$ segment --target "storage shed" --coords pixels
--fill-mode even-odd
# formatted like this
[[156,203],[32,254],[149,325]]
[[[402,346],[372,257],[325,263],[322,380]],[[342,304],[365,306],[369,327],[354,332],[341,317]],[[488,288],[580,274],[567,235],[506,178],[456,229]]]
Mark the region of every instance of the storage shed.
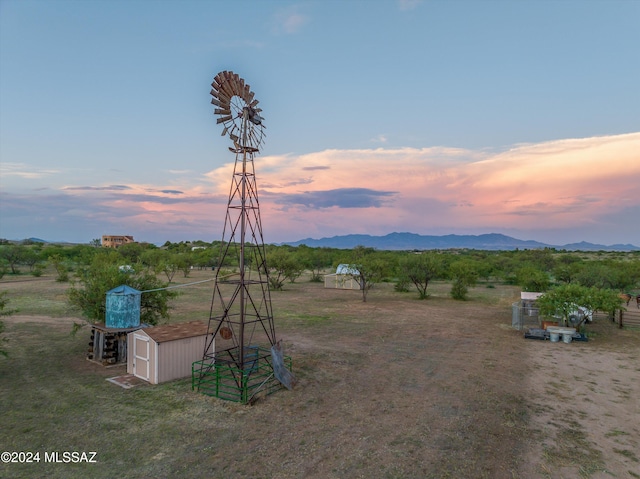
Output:
[[[186,323],[172,324],[146,328],[129,333],[128,342],[128,351],[127,372],[152,384],[156,384],[177,379],[191,376],[192,370],[192,363],[202,359],[207,335],[208,325],[200,320]],[[212,342],[209,353],[213,351],[214,343]]]
[[329,274],[324,276],[324,287],[327,288],[340,289],[361,290],[362,286],[360,280],[359,271],[352,266],[347,264],[339,264],[334,274]]

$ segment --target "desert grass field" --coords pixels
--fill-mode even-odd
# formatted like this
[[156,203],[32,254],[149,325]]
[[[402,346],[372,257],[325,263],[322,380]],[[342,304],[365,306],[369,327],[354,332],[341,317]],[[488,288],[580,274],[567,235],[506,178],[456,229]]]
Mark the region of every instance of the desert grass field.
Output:
[[[298,383],[293,391],[283,389],[247,407],[192,392],[190,379],[124,389],[105,379],[126,373],[125,366],[107,368],[85,360],[90,331],[86,326],[72,336],[72,325],[83,320],[66,302],[66,285],[48,277],[2,278],[0,285],[16,314],[4,318],[7,358],[0,357],[0,451],[39,453],[39,462],[0,462],[0,478],[425,478],[640,478],[640,331],[599,320],[588,327],[590,341],[567,344],[523,339],[523,334],[511,328],[511,304],[519,299],[519,288],[481,283],[470,291],[467,302],[449,298],[450,284],[437,282],[429,286],[430,298],[421,302],[415,293],[396,293],[392,284],[377,284],[364,303],[359,291],[330,290],[302,278],[271,294],[277,334],[292,360]],[[171,322],[207,320],[212,288],[211,282],[179,288],[180,294],[172,303]],[[63,452],[94,453],[93,462],[62,462]],[[174,283],[188,283],[211,278],[212,271],[195,271],[188,277],[174,277]],[[56,451],[60,462],[50,462]]]

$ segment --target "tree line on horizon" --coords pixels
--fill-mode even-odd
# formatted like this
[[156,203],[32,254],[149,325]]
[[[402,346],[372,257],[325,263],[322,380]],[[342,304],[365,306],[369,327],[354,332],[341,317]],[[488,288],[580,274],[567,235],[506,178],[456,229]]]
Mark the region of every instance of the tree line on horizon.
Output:
[[[493,282],[520,286],[523,291],[544,292],[570,284],[592,291],[608,291],[613,299],[619,292],[635,292],[640,288],[640,252],[600,252],[594,253],[558,251],[552,248],[500,251],[464,250],[386,251],[360,246],[350,249],[280,245],[265,245],[270,286],[274,290],[281,290],[307,272],[310,281],[321,282],[324,274],[331,272],[340,264],[351,265],[361,289],[363,302],[374,285],[383,282],[392,282],[397,292],[416,292],[419,299],[428,299],[430,282],[441,280],[450,282],[452,299],[467,300],[468,288],[483,280],[491,288]],[[235,265],[227,261],[219,264],[222,241],[167,242],[160,247],[144,243],[125,244],[115,249],[101,247],[97,241],[85,245],[29,244],[14,244],[0,241],[0,277],[30,274],[38,277],[46,271],[53,271],[58,282],[70,281],[69,300],[91,322],[104,321],[104,296],[107,291],[124,283],[139,290],[161,289],[167,287],[179,272],[187,278],[193,269],[233,269]],[[168,302],[173,296],[172,291],[162,290],[145,295],[145,301],[141,306],[141,320],[155,325],[160,318],[168,317]]]

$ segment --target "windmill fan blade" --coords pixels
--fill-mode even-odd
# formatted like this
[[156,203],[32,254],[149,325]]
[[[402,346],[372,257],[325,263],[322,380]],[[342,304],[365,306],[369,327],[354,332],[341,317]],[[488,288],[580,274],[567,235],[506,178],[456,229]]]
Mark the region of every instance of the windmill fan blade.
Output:
[[236,150],[250,151],[259,151],[256,147],[263,143],[265,137],[263,119],[261,115],[262,109],[256,107],[259,103],[251,89],[249,84],[235,72],[225,70],[218,73],[211,84],[211,104],[215,105],[214,114],[218,115],[216,124],[223,124],[222,136],[228,135],[236,146]]
[[221,92],[224,92],[228,97],[229,98],[233,97],[235,93],[234,93],[232,84],[228,82],[226,82],[222,85]]
[[231,74],[227,73],[228,74],[224,75],[224,82],[222,85],[223,87],[227,86],[233,81],[233,77]]
[[230,101],[232,95],[228,95],[227,93],[222,90],[221,89],[218,93],[218,97],[220,100],[220,101],[226,103],[224,104],[228,104]]

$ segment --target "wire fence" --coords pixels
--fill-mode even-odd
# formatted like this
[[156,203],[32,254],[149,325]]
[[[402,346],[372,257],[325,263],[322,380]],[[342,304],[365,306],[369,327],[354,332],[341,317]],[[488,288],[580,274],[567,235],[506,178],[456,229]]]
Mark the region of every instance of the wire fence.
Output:
[[539,310],[532,302],[526,301],[519,301],[512,304],[512,326],[514,329],[521,330],[528,328],[539,328],[541,323],[540,324]]

